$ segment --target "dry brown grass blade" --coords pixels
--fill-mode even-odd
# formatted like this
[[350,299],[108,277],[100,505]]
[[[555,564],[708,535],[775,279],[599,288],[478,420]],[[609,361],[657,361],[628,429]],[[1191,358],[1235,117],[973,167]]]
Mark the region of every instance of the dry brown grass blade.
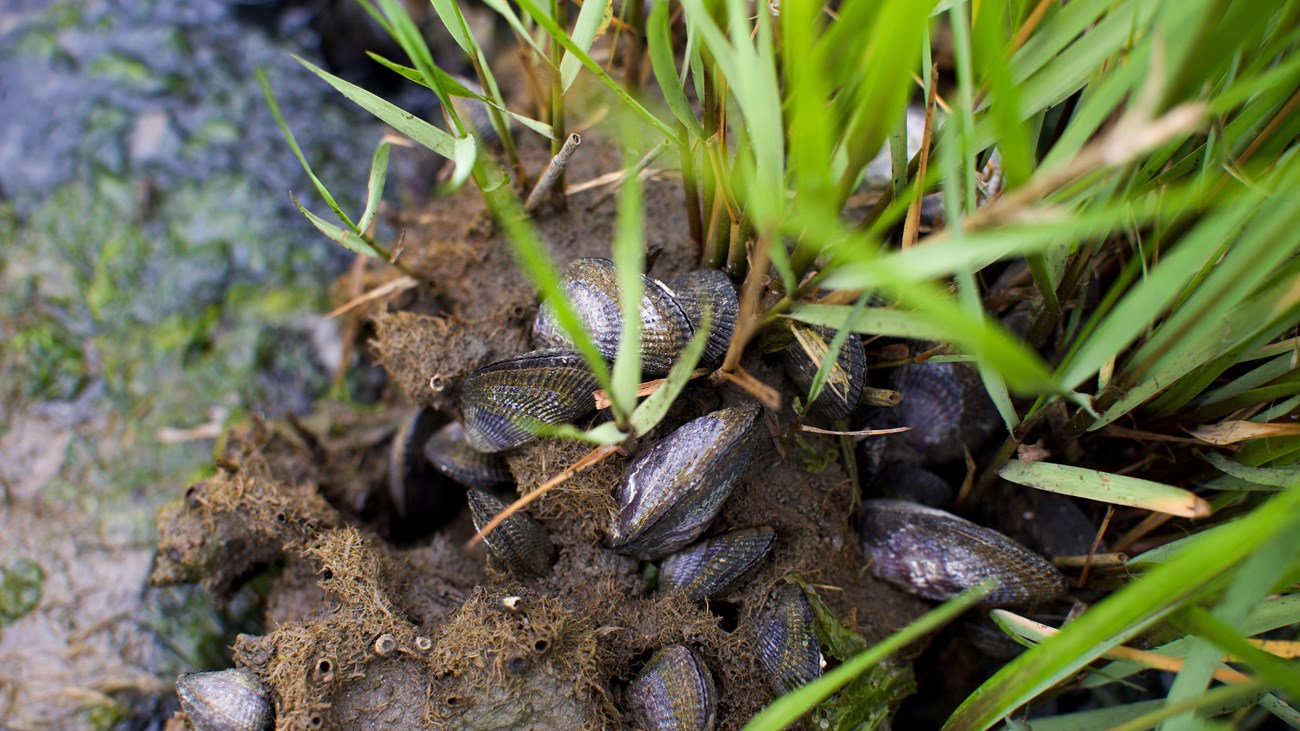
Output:
[[510,517],[552,489],[602,461],[611,455],[622,451],[618,445],[601,445],[596,448],[534,490],[522,496],[495,516],[467,542],[467,547],[472,548],[482,541],[484,537]]
[[738,366],[732,372],[718,371],[722,378],[736,385],[760,401],[767,409],[775,411],[781,409],[781,399],[778,391],[772,387],[762,382]]
[[823,429],[805,424],[801,424],[798,428],[802,431],[819,434],[837,436],[842,436],[863,437],[894,434],[909,431],[912,427],[901,427],[886,429],[873,429],[854,431],[840,431]]
[[905,221],[902,242],[902,247],[907,248],[915,244],[919,235],[920,217],[924,191],[923,184],[926,175],[932,136],[937,96],[938,67],[937,63],[932,65],[930,91],[926,106],[926,112],[921,144],[919,152],[918,172],[915,178],[917,184],[913,199],[908,208]]
[[1242,441],[1264,438],[1300,435],[1300,424],[1290,423],[1264,423],[1245,421],[1226,421],[1219,424],[1202,426],[1188,432],[1201,442],[1222,446],[1235,444]]
[[417,285],[418,281],[412,277],[404,275],[352,299],[327,314],[326,319],[335,318],[361,305],[397,292],[405,291]]

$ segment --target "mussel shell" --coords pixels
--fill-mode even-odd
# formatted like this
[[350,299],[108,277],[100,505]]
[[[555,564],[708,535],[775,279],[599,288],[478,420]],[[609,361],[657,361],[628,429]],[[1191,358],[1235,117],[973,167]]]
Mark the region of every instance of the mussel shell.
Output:
[[458,422],[451,422],[436,431],[424,444],[423,453],[428,462],[446,476],[467,487],[485,489],[509,483],[513,480],[507,461],[498,454],[481,452],[475,449],[468,444],[463,426]]
[[683,310],[695,330],[699,330],[707,317],[711,323],[708,340],[700,363],[713,365],[720,364],[724,358],[733,335],[740,305],[736,289],[727,275],[719,270],[706,269],[691,272],[669,279],[664,283]]
[[645,560],[656,560],[676,551],[698,538],[716,516],[750,461],[755,448],[760,409],[756,406],[746,405],[719,410],[688,422],[642,453],[629,465],[616,492],[619,512],[614,525],[611,546],[620,553]]
[[229,669],[220,671],[199,672],[182,674],[177,680],[176,689],[181,708],[198,731],[262,731],[271,727],[273,716],[271,699],[259,680],[253,673],[243,669]]
[[[585,258],[576,260],[566,268],[563,277],[565,290],[600,354],[612,362],[617,352],[622,326],[617,272],[612,261],[601,258]],[[689,342],[693,330],[688,317],[661,282],[642,275],[643,290],[641,301],[641,367],[644,374],[663,375],[668,373],[677,357]],[[572,348],[572,342],[559,326],[550,307],[545,305],[539,310],[533,329],[534,340],[539,347]]]
[[908,502],[882,499],[864,501],[861,534],[873,574],[910,592],[934,600],[946,600],[988,578],[996,581],[996,589],[982,601],[987,605],[1031,604],[1052,599],[1065,591],[1064,578],[1054,566],[1022,546],[997,532],[941,510]]
[[929,464],[962,460],[967,449],[973,451],[987,440],[1001,422],[976,369],[967,364],[925,361],[900,368],[894,387],[904,395],[902,403],[895,409],[895,416],[900,426],[911,428],[904,435],[906,442]]
[[776,534],[771,527],[762,526],[730,532],[698,543],[665,559],[660,568],[659,585],[660,590],[683,592],[692,601],[728,594],[743,583],[754,573],[773,546]]
[[[494,560],[515,574],[545,576],[554,562],[555,552],[545,529],[527,514],[521,511],[512,515],[483,538]],[[472,519],[476,529],[480,530],[496,515],[507,507],[506,503],[492,494],[476,489],[470,489],[467,494]]]
[[569,423],[595,409],[593,394],[600,384],[579,355],[564,350],[540,350],[494,363],[471,374],[464,382],[460,403],[466,438],[470,446],[482,452],[494,452],[518,446],[536,438],[533,425]]
[[[815,412],[834,419],[846,419],[857,407],[861,400],[867,377],[867,362],[860,338],[856,333],[849,333],[812,408]],[[796,340],[783,350],[783,361],[786,371],[805,397],[835,335],[833,330],[795,322],[790,325]]]
[[814,616],[803,591],[795,585],[784,585],[775,590],[767,617],[759,632],[759,659],[768,673],[770,684],[778,695],[786,694],[819,676],[824,662],[814,630]]
[[629,690],[633,715],[645,731],[710,731],[715,726],[717,711],[717,694],[711,674],[703,660],[684,645],[672,645],[657,652],[638,676],[631,681]]
[[872,493],[877,497],[905,500],[929,506],[942,508],[951,504],[955,498],[955,492],[945,479],[916,463],[891,461],[884,464],[876,475],[873,485]]
[[400,536],[409,537],[439,528],[454,518],[464,505],[464,488],[440,472],[426,459],[424,448],[434,433],[440,416],[433,409],[420,408],[403,422],[392,442],[389,463],[388,487],[397,519],[396,528]]

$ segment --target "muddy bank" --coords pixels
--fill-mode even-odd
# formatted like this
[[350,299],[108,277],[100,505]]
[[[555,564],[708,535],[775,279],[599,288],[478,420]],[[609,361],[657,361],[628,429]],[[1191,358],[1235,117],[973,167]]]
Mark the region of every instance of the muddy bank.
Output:
[[[807,581],[840,621],[874,642],[923,613],[926,605],[869,577],[852,521],[856,487],[838,463],[836,438],[810,435],[785,440],[797,417],[788,406],[759,424],[761,447],[707,535],[764,525],[775,529],[775,548],[751,580],[729,595],[705,604],[653,591],[642,563],[607,549],[615,508],[612,493],[631,455],[608,459],[530,506],[558,553],[546,576],[523,579],[488,561],[483,548],[464,548],[472,529],[464,510],[446,527],[405,548],[392,544],[392,513],[381,508],[364,520],[319,496],[367,490],[373,505],[388,499],[381,469],[357,475],[358,485],[340,486],[331,464],[372,464],[383,446],[313,456],[309,438],[284,436],[268,423],[232,435],[215,476],[188,489],[186,498],[161,512],[157,582],[200,581],[219,598],[263,566],[277,567],[267,602],[279,609],[267,635],[241,637],[235,646],[235,662],[254,671],[272,691],[280,729],[396,722],[442,728],[624,728],[628,722],[627,685],[654,652],[671,644],[687,644],[701,656],[717,681],[719,729],[737,729],[775,696],[755,650],[775,592],[792,575]],[[528,333],[538,303],[491,226],[474,190],[435,204],[407,231],[405,263],[428,281],[371,310],[374,353],[407,399],[453,418],[460,383],[471,370],[531,348]],[[578,257],[608,255],[615,217],[614,197],[600,190],[571,197],[567,210],[539,218],[542,237],[561,266]],[[662,279],[692,269],[696,259],[673,181],[651,181],[647,186],[647,245],[664,249],[650,273]],[[505,453],[520,494],[527,493],[590,450],[582,444],[544,440]],[[636,445],[643,450],[684,421],[747,399],[741,391],[700,384],[689,387],[660,428]],[[570,181],[586,180],[619,166],[608,148],[588,143],[569,170]],[[768,383],[788,385],[778,360],[753,356],[745,367]],[[545,160],[544,151],[532,150],[534,166]]]

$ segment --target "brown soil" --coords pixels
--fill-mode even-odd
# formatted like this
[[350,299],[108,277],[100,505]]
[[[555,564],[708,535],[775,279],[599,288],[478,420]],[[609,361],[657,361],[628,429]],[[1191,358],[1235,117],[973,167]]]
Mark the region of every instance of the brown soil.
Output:
[[[528,510],[548,530],[559,557],[546,577],[522,580],[489,565],[482,548],[464,548],[471,529],[465,515],[421,544],[402,550],[384,540],[390,531],[382,469],[383,444],[316,437],[325,427],[284,428],[256,422],[230,436],[216,476],[190,487],[184,500],[162,510],[156,583],[201,582],[219,599],[268,565],[278,567],[267,597],[268,634],[239,638],[233,659],[266,682],[276,705],[276,728],[627,729],[625,686],[654,651],[681,642],[699,651],[715,677],[720,699],[718,729],[738,729],[774,697],[753,649],[767,596],[793,573],[809,582],[840,620],[872,643],[905,625],[928,606],[869,577],[853,523],[855,488],[835,458],[836,438],[804,434],[797,440],[783,438],[796,419],[788,407],[765,415],[769,435],[709,533],[769,524],[777,534],[775,549],[752,580],[721,602],[694,604],[648,590],[638,562],[605,548],[614,511],[612,493],[628,457],[609,459],[535,502]],[[475,191],[437,203],[408,230],[404,261],[429,284],[373,311],[374,352],[408,399],[452,415],[460,381],[477,367],[525,351],[537,301],[490,224]],[[539,229],[560,267],[580,256],[608,255],[615,218],[614,198],[599,190],[570,197],[568,210],[540,217]],[[650,181],[646,190],[647,244],[664,249],[651,274],[663,278],[691,269],[696,261],[675,183]],[[589,450],[580,444],[543,440],[507,454],[520,493],[527,493]],[[660,431],[745,397],[740,392],[699,385],[680,398]],[[570,180],[583,181],[619,166],[607,149],[588,142],[569,168]],[[790,390],[778,365],[754,355],[744,366],[761,380]],[[533,151],[531,168],[538,169],[546,155]]]

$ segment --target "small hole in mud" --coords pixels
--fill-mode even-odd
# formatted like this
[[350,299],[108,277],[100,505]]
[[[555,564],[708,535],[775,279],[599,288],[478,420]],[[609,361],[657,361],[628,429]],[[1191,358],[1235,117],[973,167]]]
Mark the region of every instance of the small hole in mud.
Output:
[[543,639],[538,639],[533,644],[534,651],[538,653],[544,653],[550,648],[550,644],[549,640]]
[[310,717],[308,722],[310,727],[315,728],[321,728],[323,725],[323,717],[319,714],[314,713]]
[[325,567],[320,574],[322,581],[329,581],[333,578],[333,574],[331,569]]
[[198,498],[199,485],[193,485],[186,490],[184,497],[187,505],[192,508],[197,508],[201,504]]
[[709,609],[711,613],[720,618],[720,629],[728,634],[736,630],[739,624],[740,610],[740,605],[736,602],[714,600],[709,602]]
[[511,310],[513,317],[517,319],[522,318],[526,311],[526,308],[522,305],[515,305]]
[[281,524],[287,523],[287,517],[284,512],[280,512],[276,514],[276,521]]
[[440,392],[444,390],[446,384],[443,378],[439,373],[430,378],[430,388],[435,392]]
[[516,656],[508,660],[507,665],[507,669],[514,674],[521,674],[528,668],[528,662],[525,658]]
[[461,703],[461,699],[457,696],[453,695],[448,695],[444,700],[444,704],[449,707],[457,707]]

